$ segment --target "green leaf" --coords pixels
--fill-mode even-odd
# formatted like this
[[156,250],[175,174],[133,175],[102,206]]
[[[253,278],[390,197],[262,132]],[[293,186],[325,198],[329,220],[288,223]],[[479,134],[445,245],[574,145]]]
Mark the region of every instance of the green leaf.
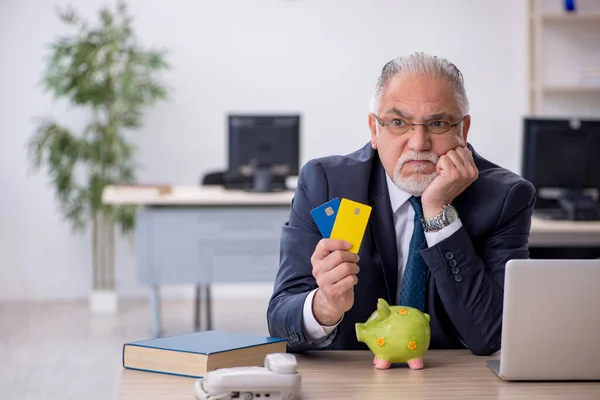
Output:
[[79,17],[71,6],[67,6],[65,10],[61,11],[60,9],[56,9],[59,16],[62,21],[68,24],[75,24],[79,21]]
[[165,51],[157,52],[159,51],[151,51],[146,54],[146,56],[148,67],[157,70],[162,69],[166,69],[170,66],[166,63],[165,58]]
[[132,205],[127,205],[125,206],[120,206],[114,210],[112,219],[116,224],[120,226],[121,232],[124,234],[131,234],[135,226],[135,218],[137,207]]
[[125,232],[131,232],[134,226],[135,207],[115,207],[101,203],[102,194],[106,186],[135,182],[135,148],[126,137],[135,129],[142,127],[142,117],[156,101],[167,99],[168,91],[159,78],[160,72],[169,68],[166,58],[166,50],[147,49],[138,40],[125,1],[118,0],[114,10],[108,7],[99,10],[97,21],[87,22],[71,7],[57,11],[58,17],[73,31],[69,34],[55,39],[47,45],[48,54],[44,56],[45,67],[41,83],[42,88],[56,98],[66,99],[73,104],[90,110],[90,119],[82,132],[74,132],[49,118],[36,121],[36,130],[26,145],[31,170],[45,169],[54,188],[61,212],[75,229],[82,229],[99,212],[104,213]]

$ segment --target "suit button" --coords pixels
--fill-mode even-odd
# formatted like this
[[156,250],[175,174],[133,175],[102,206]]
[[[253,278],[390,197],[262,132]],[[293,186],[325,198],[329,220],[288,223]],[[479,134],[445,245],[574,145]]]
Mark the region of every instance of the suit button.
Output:
[[460,272],[459,268],[455,266],[456,267],[452,267],[451,271],[453,275],[454,274],[455,275],[459,273]]
[[454,278],[455,282],[461,282],[463,278],[462,277],[461,275],[454,275]]
[[445,255],[446,259],[450,260],[454,257],[453,253],[449,252],[448,251]]
[[453,259],[448,262],[451,267],[455,267],[457,265],[457,261]]

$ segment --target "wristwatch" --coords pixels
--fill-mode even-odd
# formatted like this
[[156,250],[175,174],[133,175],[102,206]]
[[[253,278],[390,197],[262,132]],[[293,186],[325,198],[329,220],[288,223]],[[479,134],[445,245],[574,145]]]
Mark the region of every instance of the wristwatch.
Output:
[[456,209],[452,205],[448,204],[443,206],[442,210],[437,216],[430,218],[422,218],[423,227],[425,232],[439,230],[449,225],[458,219],[458,214]]

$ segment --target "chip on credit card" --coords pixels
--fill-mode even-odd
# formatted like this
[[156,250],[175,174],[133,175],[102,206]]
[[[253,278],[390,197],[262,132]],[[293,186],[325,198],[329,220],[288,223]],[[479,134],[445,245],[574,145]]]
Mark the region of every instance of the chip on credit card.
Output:
[[351,247],[348,251],[355,253],[359,252],[362,241],[371,212],[372,207],[358,202],[344,198],[341,200],[330,238],[343,240],[350,243]]
[[311,211],[312,216],[319,230],[324,238],[329,238],[335,221],[340,204],[340,200],[337,197],[333,199],[312,210]]
[[360,248],[372,208],[369,206],[358,202],[343,198],[340,201],[337,197],[310,211],[319,230],[324,238],[328,238],[344,240],[351,244],[350,252],[358,253]]

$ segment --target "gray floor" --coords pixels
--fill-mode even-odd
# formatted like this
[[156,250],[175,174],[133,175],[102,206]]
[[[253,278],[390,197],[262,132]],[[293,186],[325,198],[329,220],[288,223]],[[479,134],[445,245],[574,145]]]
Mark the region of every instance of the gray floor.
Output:
[[[87,302],[0,303],[0,400],[32,399],[116,399],[121,369],[121,350],[124,342],[149,338],[150,328],[150,313],[147,301],[131,301],[120,304],[119,315],[112,317],[93,317],[88,314]],[[213,302],[213,329],[260,334],[267,334],[266,313],[268,298],[261,300],[240,301],[224,300]],[[163,301],[162,312],[164,336],[193,332],[193,300],[182,301]]]

